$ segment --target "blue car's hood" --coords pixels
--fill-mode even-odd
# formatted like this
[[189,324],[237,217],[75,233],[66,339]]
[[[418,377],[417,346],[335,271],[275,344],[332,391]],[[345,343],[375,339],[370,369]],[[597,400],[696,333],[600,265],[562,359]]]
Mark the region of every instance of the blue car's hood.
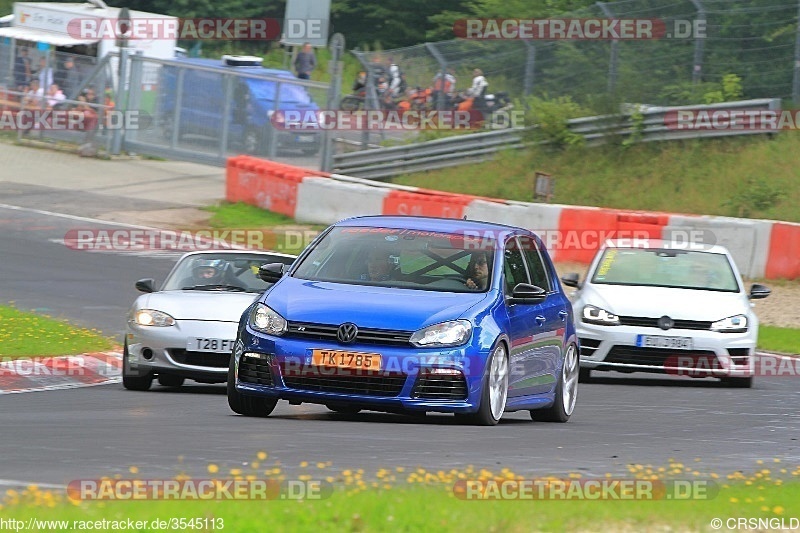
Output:
[[491,293],[452,293],[321,282],[306,281],[291,277],[285,277],[266,294],[266,304],[290,321],[332,324],[352,322],[361,327],[411,331],[433,324],[458,318],[472,307],[487,298]]

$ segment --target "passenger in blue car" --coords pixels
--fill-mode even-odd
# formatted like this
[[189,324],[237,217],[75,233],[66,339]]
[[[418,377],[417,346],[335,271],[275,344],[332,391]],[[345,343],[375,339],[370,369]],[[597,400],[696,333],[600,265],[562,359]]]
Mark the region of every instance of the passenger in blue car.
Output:
[[369,253],[367,260],[367,272],[360,276],[360,280],[375,281],[385,281],[391,279],[393,270],[395,269],[395,265],[387,250],[380,248],[373,248]]
[[488,278],[489,274],[488,255],[486,252],[477,252],[472,255],[467,268],[467,272],[468,278],[465,284],[468,288],[476,290],[485,290],[487,287]]

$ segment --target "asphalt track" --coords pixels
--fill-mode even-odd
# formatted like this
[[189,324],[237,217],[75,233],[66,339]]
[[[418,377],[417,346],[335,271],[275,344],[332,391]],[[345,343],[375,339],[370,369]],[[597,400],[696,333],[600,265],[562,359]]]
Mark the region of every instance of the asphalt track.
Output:
[[[727,389],[713,380],[664,379],[640,374],[611,374],[590,384],[581,384],[576,412],[569,424],[533,423],[525,413],[507,414],[497,428],[458,426],[451,416],[431,414],[422,419],[376,413],[344,416],[313,405],[290,406],[283,401],[269,419],[250,419],[234,415],[227,407],[223,386],[189,385],[177,391],[156,386],[148,393],[126,392],[121,385],[0,396],[0,486],[32,482],[61,485],[73,480],[118,474],[129,475],[129,466],[139,467],[139,478],[168,478],[182,471],[201,478],[210,462],[225,468],[246,468],[259,450],[270,453],[265,466],[279,460],[287,472],[300,472],[300,462],[332,461],[332,470],[361,467],[368,473],[383,467],[397,466],[447,470],[472,465],[498,471],[504,467],[523,475],[581,473],[586,476],[627,473],[627,464],[666,465],[671,458],[704,472],[726,473],[758,469],[757,461],[778,459],[794,465],[800,460],[800,416],[796,408],[800,394],[796,377],[757,377],[754,389]],[[126,310],[137,294],[132,282],[145,276],[161,280],[175,261],[175,255],[86,252],[68,249],[61,240],[69,229],[111,227],[79,217],[92,217],[97,198],[64,198],[60,216],[35,212],[34,188],[16,194],[1,190],[4,203],[28,206],[22,210],[0,206],[0,301],[14,300],[20,308],[44,310],[117,336],[121,333]]]

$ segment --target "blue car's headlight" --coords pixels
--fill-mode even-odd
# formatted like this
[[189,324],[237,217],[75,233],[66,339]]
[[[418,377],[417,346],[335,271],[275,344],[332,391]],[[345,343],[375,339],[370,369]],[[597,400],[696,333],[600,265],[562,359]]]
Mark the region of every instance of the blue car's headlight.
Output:
[[456,346],[463,344],[469,339],[472,330],[472,326],[470,322],[465,320],[457,320],[437,324],[418,330],[411,336],[410,340],[411,344],[420,347],[433,347]]
[[137,325],[144,326],[150,326],[163,327],[175,325],[175,319],[166,313],[157,310],[143,309],[142,310],[136,311],[134,315],[134,321]]
[[583,308],[582,317],[582,322],[600,325],[614,326],[620,324],[619,317],[601,308],[591,305],[587,305]]
[[748,321],[746,315],[736,315],[711,323],[711,330],[714,331],[728,333],[742,333],[748,331]]
[[277,336],[283,335],[287,329],[287,321],[281,315],[262,303],[258,303],[253,309],[250,314],[249,323],[250,327],[258,331]]

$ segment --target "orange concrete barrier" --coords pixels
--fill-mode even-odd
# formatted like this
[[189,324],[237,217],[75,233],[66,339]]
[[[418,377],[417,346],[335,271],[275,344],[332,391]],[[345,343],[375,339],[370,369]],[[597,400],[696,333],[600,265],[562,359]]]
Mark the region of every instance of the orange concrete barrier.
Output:
[[800,278],[800,224],[794,224],[779,222],[774,222],[772,225],[769,249],[765,277],[770,279],[779,278],[793,279]]
[[616,236],[618,221],[618,212],[594,208],[564,207],[560,214],[558,228],[558,238],[552,254],[557,261],[574,261],[588,264],[605,240]]
[[473,201],[475,197],[455,194],[446,195],[430,194],[392,190],[384,197],[382,214],[389,215],[405,215],[426,216],[448,218],[463,218],[466,207]]

